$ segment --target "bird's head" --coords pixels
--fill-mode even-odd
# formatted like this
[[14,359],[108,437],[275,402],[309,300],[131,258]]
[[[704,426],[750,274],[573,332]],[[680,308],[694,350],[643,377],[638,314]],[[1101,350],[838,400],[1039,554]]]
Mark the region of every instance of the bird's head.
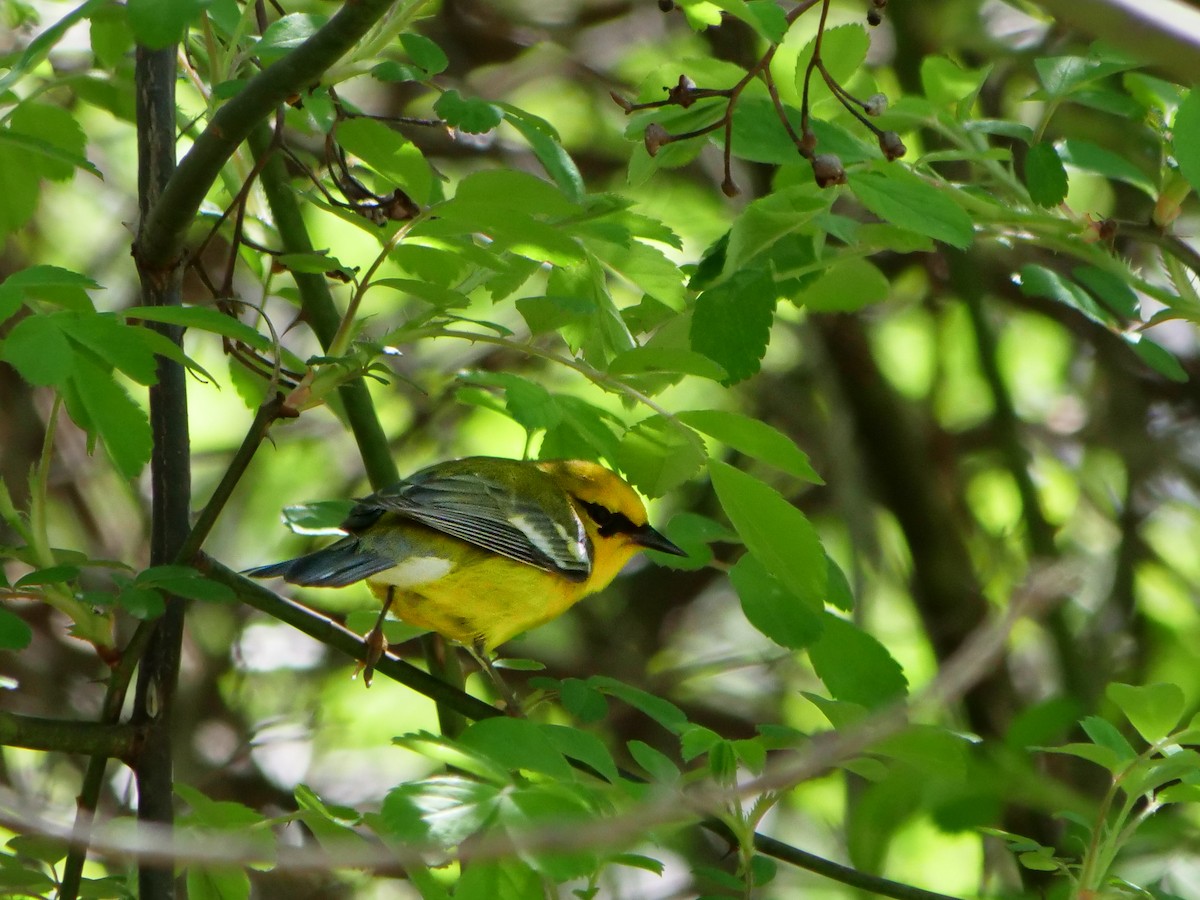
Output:
[[580,512],[593,522],[600,538],[614,538],[642,548],[680,556],[688,555],[649,525],[646,509],[640,497],[622,478],[603,466],[591,461],[581,460],[550,460],[537,463],[538,468],[547,473],[568,494],[578,507]]

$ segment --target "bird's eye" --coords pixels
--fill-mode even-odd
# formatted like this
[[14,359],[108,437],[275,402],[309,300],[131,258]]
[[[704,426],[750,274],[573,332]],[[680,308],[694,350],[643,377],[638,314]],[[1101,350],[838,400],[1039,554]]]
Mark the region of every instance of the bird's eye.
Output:
[[581,505],[597,526],[599,535],[603,537],[608,537],[618,533],[632,533],[638,529],[623,513],[613,511],[600,504],[584,502],[581,501]]

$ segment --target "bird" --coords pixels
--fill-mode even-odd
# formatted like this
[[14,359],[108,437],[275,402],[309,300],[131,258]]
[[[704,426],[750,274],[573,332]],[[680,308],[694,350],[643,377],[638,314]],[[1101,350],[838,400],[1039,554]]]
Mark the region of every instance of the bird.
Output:
[[650,526],[645,506],[635,490],[617,474],[597,462],[578,459],[524,460],[476,456],[436,463],[356,502],[339,528],[346,535],[329,546],[292,559],[246,570],[254,578],[280,577],[299,586],[342,587],[364,579],[383,607],[368,642],[365,682],[387,645],[381,629],[389,611],[405,623],[437,633],[464,646],[486,669],[511,705],[511,696],[491,665],[488,657],[507,640],[559,616],[578,601],[605,588],[637,553],[646,549],[680,557],[688,554]]

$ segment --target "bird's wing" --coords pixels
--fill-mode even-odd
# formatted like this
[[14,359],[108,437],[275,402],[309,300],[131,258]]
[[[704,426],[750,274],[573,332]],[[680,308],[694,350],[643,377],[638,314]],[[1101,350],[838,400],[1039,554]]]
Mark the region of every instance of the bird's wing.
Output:
[[[476,470],[465,461],[433,466],[360,501],[342,527],[348,532],[362,534],[383,515],[389,513],[419,523],[483,549],[576,581],[586,581],[592,569],[592,546],[583,524],[564,492],[552,483],[545,484],[540,480],[549,476],[533,468],[497,470],[494,464]],[[543,488],[529,495],[530,479]]]

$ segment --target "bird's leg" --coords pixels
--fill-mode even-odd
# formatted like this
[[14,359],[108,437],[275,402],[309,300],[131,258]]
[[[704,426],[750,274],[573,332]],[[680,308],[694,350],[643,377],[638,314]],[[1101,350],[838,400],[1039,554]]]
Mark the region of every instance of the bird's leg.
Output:
[[393,602],[395,587],[389,585],[387,590],[386,599],[374,626],[365,639],[367,651],[363,666],[363,678],[365,686],[370,687],[375,665],[388,648],[388,644],[383,629],[387,614]]
[[492,663],[490,657],[481,641],[464,645],[468,651],[488,676],[497,690],[506,705],[506,711],[510,716],[525,718],[523,706],[502,678]]

